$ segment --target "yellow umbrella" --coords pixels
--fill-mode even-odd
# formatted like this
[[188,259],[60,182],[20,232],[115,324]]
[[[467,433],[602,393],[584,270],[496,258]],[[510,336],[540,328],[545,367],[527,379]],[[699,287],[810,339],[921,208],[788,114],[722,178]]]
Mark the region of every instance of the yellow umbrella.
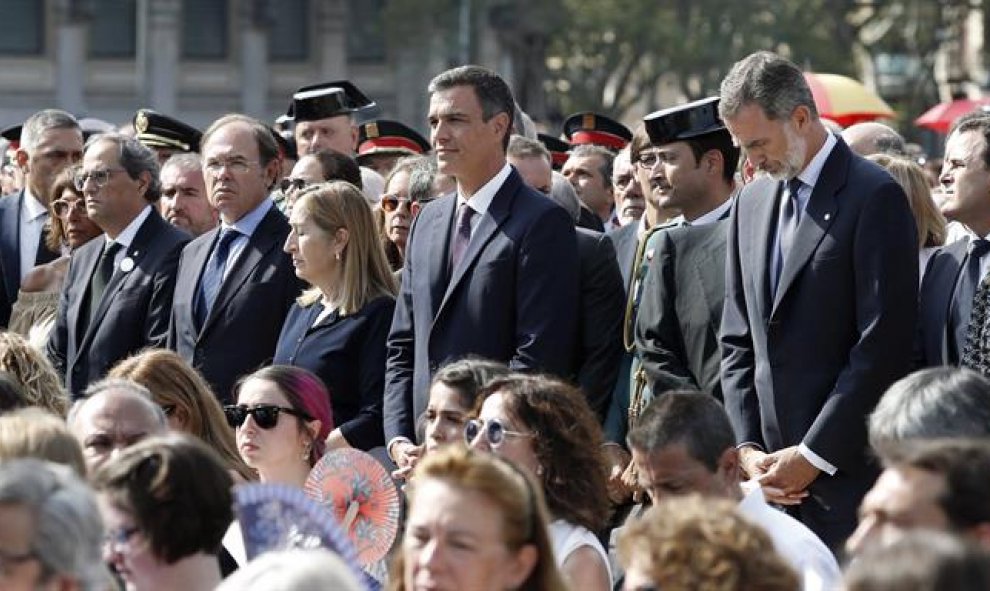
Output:
[[893,118],[896,114],[885,101],[864,86],[861,82],[843,75],[805,72],[805,77],[811,90],[820,115],[829,118],[844,127],[860,122],[884,118]]

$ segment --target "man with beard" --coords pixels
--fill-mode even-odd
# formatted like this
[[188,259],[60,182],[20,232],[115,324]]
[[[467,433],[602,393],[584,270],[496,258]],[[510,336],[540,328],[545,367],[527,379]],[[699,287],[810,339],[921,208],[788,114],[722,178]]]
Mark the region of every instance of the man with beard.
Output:
[[201,159],[198,154],[174,154],[163,165],[160,175],[162,186],[162,198],[159,206],[162,214],[169,223],[186,231],[195,238],[215,228],[219,219],[219,213],[208,201],[202,170]]
[[823,126],[801,68],[771,52],[757,52],[736,63],[722,82],[719,113],[733,137],[760,175],[741,189],[729,220],[725,300],[721,331],[723,396],[740,447],[740,460],[747,477],[758,480],[773,502],[784,504],[835,552],[854,529],[858,504],[879,472],[867,454],[866,417],[887,387],[909,371],[916,313],[918,273],[916,229],[904,191],[886,172],[856,154]]

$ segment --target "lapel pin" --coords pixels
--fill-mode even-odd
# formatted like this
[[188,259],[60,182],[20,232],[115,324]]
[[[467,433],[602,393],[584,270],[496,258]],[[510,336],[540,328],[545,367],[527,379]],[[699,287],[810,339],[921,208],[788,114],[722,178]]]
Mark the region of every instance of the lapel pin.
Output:
[[134,260],[130,256],[126,257],[120,262],[119,267],[122,272],[127,273],[133,270],[135,266]]
[[826,213],[824,216],[824,220],[829,222],[831,215],[830,213]]

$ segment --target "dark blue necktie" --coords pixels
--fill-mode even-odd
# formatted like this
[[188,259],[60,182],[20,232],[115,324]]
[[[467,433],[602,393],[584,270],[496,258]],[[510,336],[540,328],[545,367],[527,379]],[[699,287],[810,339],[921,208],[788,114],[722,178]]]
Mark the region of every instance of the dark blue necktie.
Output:
[[952,324],[951,337],[949,345],[952,361],[958,361],[966,341],[966,335],[973,307],[973,301],[981,279],[980,270],[982,257],[990,251],[990,241],[983,239],[975,239],[970,242],[967,249],[968,253],[963,268],[956,285],[954,310],[951,320]]
[[785,202],[778,226],[778,251],[776,259],[776,267],[774,271],[774,296],[780,280],[784,266],[785,260],[791,250],[801,218],[802,210],[798,194],[804,183],[798,178],[794,177],[787,184],[787,194],[783,197],[788,200]]
[[215,301],[222,283],[232,242],[241,235],[236,229],[226,228],[221,231],[216,245],[208,260],[201,279],[198,302],[196,309],[196,321],[198,327],[202,327]]

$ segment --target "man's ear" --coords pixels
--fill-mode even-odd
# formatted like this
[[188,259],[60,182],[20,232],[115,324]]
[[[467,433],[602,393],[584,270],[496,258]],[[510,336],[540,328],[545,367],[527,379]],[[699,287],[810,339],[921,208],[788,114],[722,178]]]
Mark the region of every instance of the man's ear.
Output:
[[801,131],[811,122],[811,110],[805,105],[799,105],[792,112],[790,119],[797,130]]
[[719,457],[717,467],[718,475],[724,482],[726,486],[736,486],[742,479],[742,472],[738,449],[734,447],[730,447],[725,449]]
[[500,137],[504,137],[504,134],[508,134],[511,133],[510,126],[509,114],[505,112],[500,112],[493,116],[490,121],[494,123],[496,132]]
[[971,538],[984,548],[990,549],[990,522],[982,522],[967,529],[967,533]]

